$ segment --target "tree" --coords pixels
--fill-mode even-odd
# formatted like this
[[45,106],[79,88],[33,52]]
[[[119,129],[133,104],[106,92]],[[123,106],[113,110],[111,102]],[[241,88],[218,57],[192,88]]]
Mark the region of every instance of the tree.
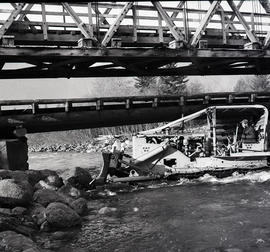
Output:
[[233,91],[236,92],[246,92],[251,91],[250,83],[243,78],[240,78],[237,82],[235,86],[234,87]]
[[[185,94],[186,92],[186,84],[188,81],[187,77],[182,75],[177,75],[179,76],[168,76],[154,77],[150,77],[144,76],[135,78],[135,87],[139,89],[141,93],[142,92],[145,93],[149,93],[153,95],[157,94],[162,95],[176,95]],[[165,68],[173,68],[177,66],[173,63],[172,64],[166,65]]]
[[179,75],[177,76],[163,76],[159,78],[159,94],[166,95],[179,95],[186,94],[186,84],[188,81],[188,79],[184,76]]
[[156,82],[156,77],[148,76],[139,76],[141,77],[136,77],[135,80],[135,87],[141,91],[139,92],[143,92],[147,90],[148,89],[150,89],[151,85],[153,85],[154,82]]
[[188,83],[187,88],[187,94],[190,95],[200,94],[205,92],[203,85],[199,82],[198,81],[195,81]]
[[250,86],[252,91],[263,92],[269,92],[270,90],[270,79],[269,75],[257,75],[253,77],[250,82]]

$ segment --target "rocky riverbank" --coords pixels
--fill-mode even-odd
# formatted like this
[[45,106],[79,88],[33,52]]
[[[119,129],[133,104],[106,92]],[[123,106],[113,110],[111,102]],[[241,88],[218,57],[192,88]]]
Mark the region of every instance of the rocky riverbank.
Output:
[[[111,211],[116,211],[103,205],[96,204],[94,208],[90,201],[97,197],[97,191],[89,184],[92,180],[91,175],[87,169],[77,167],[65,171],[59,174],[55,171],[49,170],[34,170],[20,171],[0,170],[0,251],[37,252],[61,251],[60,249],[66,241],[71,241],[75,233],[79,231],[80,227],[87,215],[95,213],[98,214],[106,214]],[[76,248],[68,251],[88,251]]]
[[[114,136],[110,135],[106,135],[95,138],[91,141],[87,141],[79,143],[61,143],[47,144],[43,143],[41,144],[33,143],[30,141],[28,142],[29,148],[29,152],[71,152],[84,153],[99,152],[106,151],[110,151],[114,142],[116,138]],[[131,141],[131,136],[118,136],[119,140],[123,140],[127,138]]]

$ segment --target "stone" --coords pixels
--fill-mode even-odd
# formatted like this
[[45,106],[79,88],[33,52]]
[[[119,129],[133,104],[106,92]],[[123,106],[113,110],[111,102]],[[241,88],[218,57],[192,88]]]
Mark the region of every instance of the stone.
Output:
[[12,215],[12,212],[10,208],[0,208],[0,214],[5,215]]
[[29,238],[21,234],[19,234],[13,231],[3,231],[5,232],[0,232],[0,251],[7,251],[22,252],[26,250],[33,249],[31,250],[36,252],[40,251],[40,250],[36,244]]
[[57,174],[53,174],[55,175],[50,175],[46,177],[45,182],[49,185],[54,187],[59,188],[64,185],[62,178],[58,176],[60,175]]
[[64,194],[76,199],[82,197],[83,194],[82,191],[74,187],[69,183],[66,183],[68,184],[62,186],[58,191],[58,193]]
[[34,194],[33,198],[35,202],[40,204],[46,207],[49,204],[53,202],[57,202],[68,203],[68,200],[62,195],[52,190],[48,189],[43,189],[41,190],[37,190]]
[[76,211],[76,213],[80,215],[84,215],[87,211],[88,210],[87,206],[87,202],[84,198],[81,198],[77,199],[72,202],[71,201],[70,207]]
[[51,226],[57,228],[63,228],[75,226],[81,223],[81,219],[79,215],[72,209],[66,205],[62,203],[58,202],[54,202],[49,204],[46,209],[45,212],[46,219],[50,225]]
[[68,182],[74,187],[80,189],[87,189],[85,190],[91,189],[91,186],[89,184],[92,180],[92,178],[89,172],[85,169],[78,167],[74,167],[76,168],[69,169],[67,170],[61,175],[63,179],[67,182]]
[[16,181],[26,181],[28,180],[28,176],[25,171],[20,171],[4,170],[0,170],[0,179],[14,179]]
[[26,181],[22,181],[18,182],[13,179],[3,179],[5,180],[0,180],[0,205],[5,206],[25,206],[29,205],[32,200],[33,190],[30,184]]
[[29,214],[38,226],[39,226],[46,221],[45,212],[45,207],[40,204],[34,203],[31,207],[29,211]]
[[105,207],[101,208],[98,212],[99,214],[104,215],[108,215],[117,211],[117,208],[109,207]]
[[37,231],[36,230],[33,226],[35,225],[30,225],[33,223],[29,223],[22,221],[22,220],[15,217],[9,216],[0,216],[0,231],[6,231],[10,230],[26,235],[30,235]]
[[54,240],[69,240],[73,238],[75,234],[74,232],[66,231],[57,231],[52,233],[51,234],[51,238]]
[[16,207],[12,209],[12,214],[17,215],[22,215],[26,214],[27,210],[26,208],[22,207]]
[[57,191],[58,188],[54,186],[50,185],[43,180],[40,180],[39,182],[35,184],[34,189],[37,190],[44,189],[48,189],[52,190]]
[[48,221],[45,221],[41,224],[40,229],[41,231],[48,232],[50,231],[50,225]]
[[43,175],[42,175],[41,171],[35,170],[28,170],[24,172],[28,175],[28,180],[31,185],[33,186],[41,180],[43,179]]

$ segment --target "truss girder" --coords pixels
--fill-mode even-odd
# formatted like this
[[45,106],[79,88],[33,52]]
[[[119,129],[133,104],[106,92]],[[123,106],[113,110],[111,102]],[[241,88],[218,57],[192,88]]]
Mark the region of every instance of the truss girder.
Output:
[[1,26],[0,31],[0,40],[12,24],[16,18],[18,16],[25,5],[25,3],[19,3],[11,13],[10,15],[4,24]]
[[166,12],[163,8],[159,1],[152,1],[152,3],[155,7],[162,18],[165,22],[173,36],[174,36],[175,40],[180,41],[184,41],[185,39],[182,33],[178,27],[176,26],[171,18]]
[[193,36],[191,40],[191,41],[190,45],[194,47],[196,46],[206,27],[209,24],[210,20],[215,13],[220,4],[221,0],[217,0],[219,1],[213,1],[211,5],[206,14],[202,20],[199,26]]
[[121,23],[125,17],[125,16],[131,8],[132,7],[134,2],[132,1],[127,3],[126,3],[122,10],[120,12],[118,16],[115,20],[111,25],[104,38],[101,44],[103,45],[101,46],[107,46],[107,45],[110,41],[113,36],[119,27]]
[[93,34],[89,28],[86,25],[80,18],[67,2],[62,2],[62,4],[65,9],[72,18],[80,30],[82,34],[83,34],[85,38],[87,38],[96,39],[93,36]]
[[[209,0],[201,4],[189,4],[187,0],[175,2],[174,7],[163,1],[147,1],[143,3],[139,1],[115,2],[65,2],[13,3],[4,5],[0,3],[0,15],[4,14],[0,22],[0,78],[27,78],[108,76],[165,75],[184,74],[188,75],[245,74],[270,73],[266,66],[270,63],[269,55],[270,35],[269,27],[270,21],[270,5],[269,0],[257,0],[263,8],[251,9],[252,5],[244,0]],[[23,63],[31,65],[23,69],[9,69],[9,63]],[[172,63],[180,64],[176,69],[167,69],[163,66]],[[240,6],[245,2],[245,8]]]
[[259,42],[258,40],[251,31],[249,26],[241,13],[238,9],[233,1],[227,0],[228,3],[234,12],[236,16],[239,20],[240,22],[243,26],[245,30],[248,37],[249,37],[250,41],[254,43]]

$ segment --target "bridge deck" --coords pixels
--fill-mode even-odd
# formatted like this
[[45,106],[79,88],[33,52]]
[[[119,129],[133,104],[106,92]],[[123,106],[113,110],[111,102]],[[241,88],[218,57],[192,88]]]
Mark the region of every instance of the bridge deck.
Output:
[[199,95],[186,97],[182,96],[138,97],[124,97],[110,98],[88,99],[67,99],[48,100],[0,101],[1,112],[0,121],[0,138],[9,138],[13,136],[13,130],[18,127],[22,127],[26,128],[28,133],[56,131],[89,128],[136,124],[169,121],[176,119],[180,117],[197,111],[205,107],[213,105],[248,104],[262,104],[270,108],[270,93],[214,93],[216,94]]

